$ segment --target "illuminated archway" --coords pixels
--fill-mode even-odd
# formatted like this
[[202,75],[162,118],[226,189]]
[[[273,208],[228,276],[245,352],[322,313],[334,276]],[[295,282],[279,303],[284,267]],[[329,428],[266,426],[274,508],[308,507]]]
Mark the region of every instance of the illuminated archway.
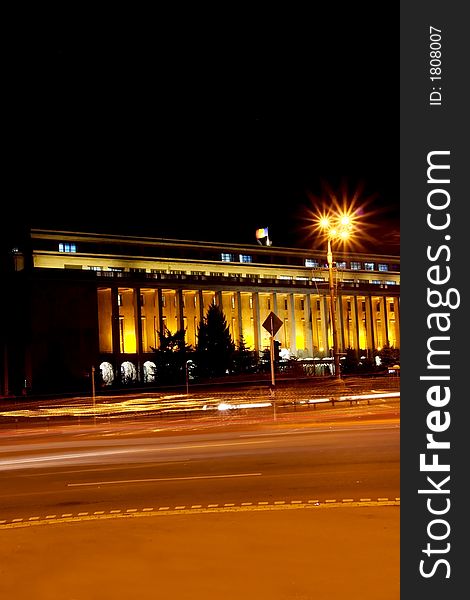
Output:
[[154,363],[150,361],[146,361],[143,366],[143,370],[144,382],[148,383],[153,382],[154,382],[156,378],[155,373],[156,367],[155,363]]
[[122,383],[126,384],[133,383],[137,380],[137,373],[135,365],[131,361],[126,361],[121,364],[121,379]]
[[112,384],[114,380],[114,373],[113,366],[108,362],[102,362],[99,368],[101,372],[101,375],[103,382],[104,385],[107,386]]

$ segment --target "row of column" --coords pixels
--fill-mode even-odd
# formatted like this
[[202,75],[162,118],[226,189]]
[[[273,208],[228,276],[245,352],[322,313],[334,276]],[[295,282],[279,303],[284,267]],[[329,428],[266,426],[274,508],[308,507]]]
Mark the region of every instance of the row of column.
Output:
[[[99,290],[100,352],[125,353],[143,353],[151,351],[151,347],[158,346],[158,332],[163,331],[165,326],[173,333],[184,328],[186,332],[186,343],[195,346],[197,339],[197,326],[202,321],[211,302],[215,302],[223,310],[235,344],[243,337],[246,346],[259,351],[269,346],[269,334],[261,325],[272,310],[284,323],[276,335],[276,339],[293,354],[302,353],[306,356],[328,355],[332,345],[330,300],[328,294],[315,294],[294,292],[232,291],[219,290],[215,291],[174,289],[122,288],[113,287]],[[350,294],[336,297],[336,312],[339,350],[349,348],[374,350],[388,343],[399,348],[399,297],[371,294],[354,295]]]

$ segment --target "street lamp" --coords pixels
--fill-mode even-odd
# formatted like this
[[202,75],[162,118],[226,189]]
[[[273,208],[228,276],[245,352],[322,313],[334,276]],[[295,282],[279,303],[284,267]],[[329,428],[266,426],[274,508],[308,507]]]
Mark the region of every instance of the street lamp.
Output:
[[185,364],[185,369],[186,389],[186,395],[189,395],[189,369],[193,362],[192,360],[187,360]]
[[327,239],[327,258],[329,277],[330,309],[331,319],[333,348],[334,370],[334,377],[341,380],[340,365],[340,358],[336,317],[336,309],[335,294],[333,274],[333,264],[332,241],[342,241],[344,242],[350,238],[353,230],[353,220],[350,214],[344,213],[329,215],[322,215],[318,220],[318,227],[323,232]]

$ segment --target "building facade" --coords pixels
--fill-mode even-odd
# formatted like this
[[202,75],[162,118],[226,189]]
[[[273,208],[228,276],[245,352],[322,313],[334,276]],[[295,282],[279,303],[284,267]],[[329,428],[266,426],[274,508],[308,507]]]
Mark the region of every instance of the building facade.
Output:
[[12,250],[10,314],[16,324],[8,326],[3,347],[2,387],[4,395],[25,388],[35,391],[84,386],[92,366],[101,369],[105,382],[151,382],[153,349],[159,346],[159,332],[185,330],[186,343],[195,347],[199,325],[212,302],[222,308],[235,345],[242,339],[248,348],[260,353],[270,346],[269,332],[261,325],[271,311],[281,319],[282,325],[275,337],[285,351],[299,358],[328,357],[332,350],[331,314],[335,314],[340,352],[350,348],[367,352],[379,350],[386,344],[400,348],[400,269],[398,256],[334,252],[334,271],[335,309],[332,313],[325,249],[315,250],[269,246],[229,244],[33,229],[23,246]]

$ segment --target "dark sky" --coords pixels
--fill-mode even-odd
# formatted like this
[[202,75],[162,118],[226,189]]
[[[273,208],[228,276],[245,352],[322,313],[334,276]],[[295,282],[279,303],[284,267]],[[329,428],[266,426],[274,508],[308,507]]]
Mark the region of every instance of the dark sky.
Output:
[[324,198],[324,184],[368,202],[364,217],[372,234],[391,250],[398,254],[399,166],[398,9],[394,18],[366,19],[365,6],[362,13],[353,8],[294,17],[291,25],[279,23],[275,27],[261,21],[221,27],[158,27],[154,35],[105,30],[82,33],[56,29],[52,35],[19,44],[13,50],[9,94],[12,131],[7,171],[11,226],[26,225],[141,234],[162,237],[255,243],[255,229],[268,226],[274,245],[311,246],[316,242],[307,235],[305,216]]

